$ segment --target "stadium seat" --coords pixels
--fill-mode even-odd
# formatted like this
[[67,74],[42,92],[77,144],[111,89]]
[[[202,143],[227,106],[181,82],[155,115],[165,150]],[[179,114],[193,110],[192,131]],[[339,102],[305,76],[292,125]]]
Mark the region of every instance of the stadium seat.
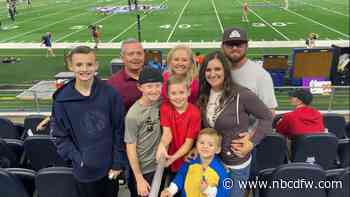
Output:
[[286,139],[282,136],[278,134],[270,134],[266,136],[256,148],[256,155],[254,161],[251,165],[255,167],[251,169],[251,175],[253,176],[253,180],[255,175],[261,170],[269,168],[275,168],[279,166],[288,162],[288,151]]
[[34,136],[28,136],[24,142],[24,146],[25,162],[29,167],[30,168],[37,171],[43,168],[45,168],[55,166],[68,166],[67,162],[66,162],[58,155],[56,147],[53,142],[54,138],[49,137],[51,136],[41,135],[38,135]]
[[24,128],[24,124],[22,123],[14,123],[15,128],[16,126],[17,132],[18,132],[21,137],[25,129]]
[[350,122],[347,123],[345,128],[347,137],[350,138]]
[[349,187],[350,185],[350,168],[346,168],[344,169],[339,169],[327,171],[327,180],[332,182],[331,183],[333,184],[331,188],[328,189],[328,197],[349,197],[350,195]]
[[300,162],[315,163],[321,165],[325,170],[336,168],[337,166],[337,155],[338,139],[334,134],[330,133],[324,133],[320,134],[315,134],[298,136],[292,139],[291,152],[291,162]]
[[[305,185],[301,186],[301,180],[308,182],[312,181],[315,183],[326,180],[326,174],[324,170],[318,165],[306,163],[291,163],[282,165],[277,168],[273,169],[267,169],[260,172],[260,181],[266,181],[268,187],[259,189],[259,197],[327,197],[326,189],[310,188],[306,188]],[[298,183],[299,181],[299,188],[296,188]],[[291,183],[290,185],[287,181]]]
[[5,118],[1,117],[0,118],[0,138],[18,139],[20,139],[20,134],[15,126],[12,121],[9,120]]
[[39,171],[37,175],[36,180],[35,182],[38,194],[41,197],[79,197],[75,180],[73,176],[72,170],[71,168],[59,167],[53,167],[49,168],[46,168]]
[[35,191],[35,182],[36,172],[32,170],[21,168],[7,168],[6,171],[7,171],[13,175],[14,175],[21,181],[27,192],[32,197]]
[[324,124],[326,129],[327,127],[328,131],[328,132],[333,133],[339,138],[337,139],[341,139],[346,137],[345,133],[345,129],[346,123],[344,116],[337,114],[328,113],[323,115],[324,119]]
[[[23,152],[23,142],[22,140],[14,139],[3,139],[7,144],[9,148],[10,148],[12,152],[16,154],[17,158],[20,160],[22,158]],[[21,164],[21,160],[19,164],[20,166]]]
[[30,195],[29,195],[21,181],[15,176],[4,169],[0,168],[0,183],[1,193],[0,191],[1,196],[6,197],[30,197]]
[[[23,132],[22,137],[23,141],[28,135],[27,133],[29,129],[34,134],[38,133],[37,132],[36,128],[39,123],[47,117],[43,115],[28,115],[30,116],[26,116],[24,120],[24,134]],[[47,131],[43,131],[46,133],[39,133],[42,134],[49,134],[47,129]]]
[[350,167],[350,139],[342,139],[338,141],[338,152],[340,163],[340,167],[343,168]]
[[14,151],[12,151],[10,147],[6,142],[6,141],[0,138],[0,166],[1,168],[18,167],[20,162],[20,160],[19,158]]

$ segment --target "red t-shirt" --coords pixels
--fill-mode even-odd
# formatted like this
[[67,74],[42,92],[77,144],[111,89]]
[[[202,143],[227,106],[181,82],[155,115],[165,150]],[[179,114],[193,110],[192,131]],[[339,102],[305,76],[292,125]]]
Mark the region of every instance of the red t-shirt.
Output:
[[[160,108],[160,125],[163,127],[170,127],[172,134],[172,140],[168,150],[168,153],[171,155],[175,153],[185,142],[186,138],[196,139],[200,129],[201,124],[200,113],[199,109],[194,105],[190,103],[189,104],[185,112],[181,113],[177,112],[173,106],[168,102],[163,102]],[[171,166],[171,172],[175,172],[179,170],[181,165],[183,164],[184,160],[183,158],[180,158],[174,162]]]
[[[188,97],[188,101],[193,104],[196,104],[199,94],[199,83],[198,79],[193,79],[190,85],[190,96]],[[169,72],[164,72],[163,77],[163,82],[161,95],[163,99],[163,101],[167,101],[169,100],[167,94],[167,92],[166,83],[170,76]]]

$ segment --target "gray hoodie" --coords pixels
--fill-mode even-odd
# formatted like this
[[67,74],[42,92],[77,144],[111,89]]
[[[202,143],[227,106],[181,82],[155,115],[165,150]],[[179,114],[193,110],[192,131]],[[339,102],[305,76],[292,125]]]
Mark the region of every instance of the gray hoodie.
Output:
[[[221,158],[226,165],[239,165],[245,162],[249,159],[250,155],[251,154],[247,154],[244,158],[240,158],[235,155],[231,150],[231,140],[238,138],[239,133],[248,131],[249,121],[249,116],[251,115],[255,117],[258,121],[256,131],[251,140],[255,147],[264,138],[266,134],[272,132],[272,113],[262,101],[252,92],[248,89],[243,87],[239,87],[237,96],[230,98],[225,103],[221,112],[218,116],[213,127],[221,133],[223,137],[222,144],[222,150],[220,154]],[[204,117],[203,120],[204,127],[209,127],[208,121],[206,117]]]

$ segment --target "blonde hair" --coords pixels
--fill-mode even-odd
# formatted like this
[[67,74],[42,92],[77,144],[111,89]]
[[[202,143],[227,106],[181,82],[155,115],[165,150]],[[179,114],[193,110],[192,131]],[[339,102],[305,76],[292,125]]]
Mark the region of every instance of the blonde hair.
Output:
[[218,131],[213,128],[205,128],[201,130],[200,131],[198,135],[198,139],[201,135],[207,135],[211,137],[216,139],[217,143],[217,146],[220,147],[221,147],[222,140],[222,136]]
[[182,50],[186,52],[190,60],[191,64],[191,69],[187,73],[185,77],[185,79],[189,81],[190,82],[198,76],[198,71],[197,67],[195,63],[195,57],[192,50],[188,46],[184,45],[177,45],[168,52],[167,59],[167,63],[169,67],[169,71],[170,75],[173,75],[174,73],[171,67],[169,64],[173,58],[174,55],[176,51]]
[[166,94],[169,95],[169,89],[170,85],[179,84],[184,84],[186,87],[186,89],[189,89],[190,85],[190,82],[184,79],[180,79],[173,77],[175,76],[170,76],[168,80],[166,82],[166,90],[167,90]]

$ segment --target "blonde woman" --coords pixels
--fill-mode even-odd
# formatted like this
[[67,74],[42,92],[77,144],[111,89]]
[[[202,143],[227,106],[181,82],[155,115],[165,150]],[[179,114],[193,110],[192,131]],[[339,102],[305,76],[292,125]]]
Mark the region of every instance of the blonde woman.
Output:
[[190,85],[190,96],[188,97],[188,101],[193,104],[195,104],[198,98],[199,86],[198,76],[198,72],[195,63],[194,56],[192,50],[188,46],[182,45],[178,45],[170,50],[167,57],[168,71],[163,73],[163,78],[162,95],[163,101],[168,101],[166,82],[169,78],[171,76],[179,80],[187,80]]

